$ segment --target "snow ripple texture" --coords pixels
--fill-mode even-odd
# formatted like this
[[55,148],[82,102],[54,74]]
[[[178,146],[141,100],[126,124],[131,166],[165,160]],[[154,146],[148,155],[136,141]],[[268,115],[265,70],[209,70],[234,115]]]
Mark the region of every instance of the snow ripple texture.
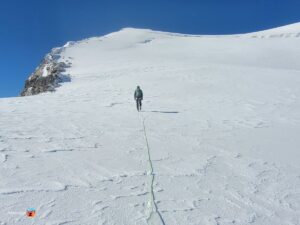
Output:
[[[0,99],[0,225],[146,225],[150,224],[183,225],[300,225],[300,141],[299,137],[300,129],[300,24],[294,24],[287,27],[252,34],[220,36],[194,36],[128,28],[102,37],[96,37],[66,44],[59,52],[58,62],[71,63],[64,73],[70,74],[71,82],[65,82],[54,92],[33,96]],[[134,89],[138,85],[142,87],[144,94],[142,118],[138,117],[133,96]],[[28,219],[25,214],[27,208],[36,208],[36,218]],[[145,139],[149,142],[149,152],[145,145]],[[147,119],[143,128],[142,119]]]

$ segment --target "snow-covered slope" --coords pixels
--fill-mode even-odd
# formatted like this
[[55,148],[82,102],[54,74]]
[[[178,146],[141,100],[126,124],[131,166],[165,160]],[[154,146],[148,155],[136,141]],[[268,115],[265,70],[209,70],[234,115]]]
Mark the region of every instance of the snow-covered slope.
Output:
[[300,37],[300,23],[296,23],[294,24],[293,24],[277,28],[275,28],[263,31],[251,33],[252,36],[254,37],[258,37],[263,38],[268,37],[275,38],[282,37],[286,38],[291,37]]
[[[64,83],[55,92],[20,98],[0,99],[0,225],[21,224],[56,225],[63,224],[90,225],[134,225],[154,224],[177,225],[223,225],[227,224],[292,225],[300,224],[300,142],[299,138],[300,128],[300,39],[295,35],[289,38],[253,38],[253,34],[225,36],[195,36],[175,34],[128,28],[106,36],[70,43],[61,48],[59,62],[72,63],[64,73],[71,76],[71,82]],[[143,111],[137,114],[132,92],[138,84],[144,91]],[[25,210],[30,207],[36,208],[37,215],[34,219],[26,218]]]

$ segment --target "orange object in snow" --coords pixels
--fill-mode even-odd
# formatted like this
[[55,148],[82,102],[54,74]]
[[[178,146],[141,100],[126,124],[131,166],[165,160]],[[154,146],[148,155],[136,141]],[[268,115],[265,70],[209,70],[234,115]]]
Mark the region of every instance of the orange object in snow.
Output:
[[35,209],[31,208],[27,209],[26,213],[27,217],[33,218],[34,216],[35,218],[36,213]]

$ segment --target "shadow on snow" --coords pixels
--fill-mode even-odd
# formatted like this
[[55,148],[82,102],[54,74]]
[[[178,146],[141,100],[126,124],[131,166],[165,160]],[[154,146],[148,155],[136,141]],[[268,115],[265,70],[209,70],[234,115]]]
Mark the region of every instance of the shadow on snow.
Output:
[[147,111],[150,112],[155,113],[159,113],[172,114],[176,114],[180,112],[176,111]]

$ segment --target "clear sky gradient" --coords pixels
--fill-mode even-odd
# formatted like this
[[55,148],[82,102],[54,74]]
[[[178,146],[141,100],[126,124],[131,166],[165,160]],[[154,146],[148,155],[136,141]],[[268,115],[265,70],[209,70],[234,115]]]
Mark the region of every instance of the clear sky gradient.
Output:
[[0,60],[1,69],[0,76],[0,97],[18,96],[26,79],[39,63],[45,54],[49,52],[51,48],[64,45],[68,41],[74,41],[94,36],[100,36],[120,29],[124,27],[146,28],[163,31],[193,34],[226,34],[250,32],[300,22],[300,0],[294,0],[25,0],[0,0],[0,45],[1,49]]

